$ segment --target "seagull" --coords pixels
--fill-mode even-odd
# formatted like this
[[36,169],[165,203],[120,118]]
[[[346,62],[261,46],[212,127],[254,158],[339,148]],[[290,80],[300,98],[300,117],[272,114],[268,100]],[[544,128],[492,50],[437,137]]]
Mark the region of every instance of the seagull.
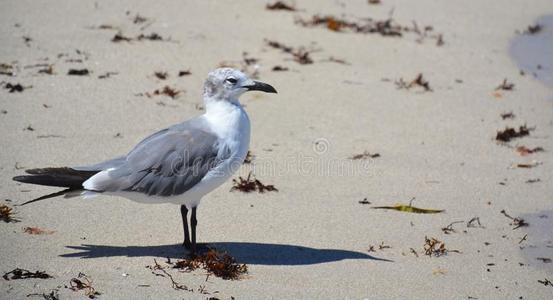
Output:
[[[122,197],[142,203],[171,203],[179,205],[183,223],[184,235],[183,246],[193,254],[196,254],[196,231],[197,223],[196,210],[203,196],[217,188],[232,176],[242,164],[248,152],[250,136],[250,120],[238,98],[247,91],[261,91],[269,93],[278,93],[271,85],[251,79],[241,71],[229,68],[219,68],[209,73],[204,85],[203,96],[206,110],[204,114],[159,131],[147,137],[137,144],[128,154],[96,164],[86,166],[30,169],[25,171],[28,175],[16,176],[13,180],[25,183],[62,187],[67,189],[26,202],[21,205],[62,195],[69,197],[79,196],[92,197],[100,194]],[[189,233],[188,214],[189,210],[191,229]]]

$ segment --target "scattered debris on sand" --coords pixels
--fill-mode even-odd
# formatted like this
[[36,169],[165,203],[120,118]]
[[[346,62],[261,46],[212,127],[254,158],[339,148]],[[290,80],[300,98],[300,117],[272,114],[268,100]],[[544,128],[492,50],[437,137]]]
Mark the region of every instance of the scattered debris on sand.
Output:
[[24,230],[24,232],[32,235],[50,235],[55,233],[55,231],[42,229],[38,227],[25,227]]
[[4,204],[0,204],[0,220],[1,220],[7,223],[14,222],[12,223],[19,222],[19,220],[13,216],[17,213],[12,208]]
[[440,229],[446,234],[454,233],[458,232],[453,228],[453,225],[461,223],[464,223],[464,221],[455,221],[444,227]]
[[22,92],[26,89],[33,87],[31,86],[25,87],[22,85],[18,83],[13,84],[11,83],[6,83],[4,86],[5,89],[7,89],[9,93]]
[[369,202],[367,198],[362,199],[364,200],[358,201],[359,204],[367,205],[371,204],[370,200]]
[[124,33],[120,32],[117,32],[111,40],[111,41],[115,43],[124,42],[130,42],[134,39],[129,37],[128,37],[122,34]]
[[106,79],[111,77],[112,76],[120,74],[117,72],[109,72],[109,71],[105,73],[98,76],[98,79]]
[[178,90],[167,85],[160,89],[157,89],[152,92],[140,93],[136,95],[140,96],[145,95],[149,98],[156,96],[164,95],[169,97],[173,99],[176,99],[181,94],[182,90]]
[[529,25],[523,32],[523,34],[529,35],[533,35],[538,33],[542,31],[543,27],[543,26],[539,24],[534,24],[536,25]]
[[504,79],[502,83],[495,88],[495,91],[502,90],[509,91],[513,90],[515,85],[512,83],[510,83],[506,80],[508,79]]
[[168,74],[167,72],[157,71],[155,73],[154,71],[154,76],[159,79],[162,80],[163,80],[167,79],[169,75]]
[[445,243],[435,238],[429,238],[425,235],[425,243],[423,247],[425,255],[438,257],[445,255],[446,255],[451,252],[460,253],[462,253],[458,250],[452,250],[448,249],[445,247]]
[[293,58],[293,60],[300,64],[311,64],[315,61],[310,57],[310,53],[314,51],[315,50],[307,50],[303,47],[300,47],[296,49],[292,47],[290,47],[276,41],[266,40],[265,39],[266,44],[270,47],[281,50],[285,53],[291,54]]
[[4,280],[9,280],[28,279],[32,278],[47,279],[52,278],[54,277],[48,274],[44,271],[38,271],[32,272],[28,270],[19,268],[14,269],[14,270],[7,272],[2,276]]
[[516,148],[516,152],[521,156],[526,156],[539,152],[544,152],[545,150],[541,147],[528,148],[525,146],[519,146],[517,147]]
[[527,125],[521,125],[523,126],[519,126],[518,132],[516,129],[508,127],[501,131],[498,131],[496,135],[496,140],[499,141],[504,142],[508,142],[512,140],[513,139],[522,137],[526,136],[530,134],[530,131],[534,130],[536,128],[528,128]]
[[431,26],[423,26],[422,30],[415,21],[412,27],[400,25],[391,18],[383,20],[375,20],[371,18],[365,18],[358,21],[352,21],[328,15],[326,16],[315,15],[308,19],[295,18],[295,23],[304,27],[324,27],[329,30],[335,32],[350,32],[364,34],[378,34],[385,37],[403,37],[404,34],[411,33],[417,35],[416,42],[421,43],[426,39],[431,39],[436,40],[436,45],[440,46],[444,45],[443,35],[438,33],[434,33],[434,28]]
[[178,77],[180,77],[187,76],[192,74],[190,70],[180,70],[178,73]]
[[280,66],[281,65],[277,65],[273,67],[272,70],[273,71],[277,72],[282,71],[286,71],[290,70],[286,67]]
[[406,89],[408,90],[414,87],[419,87],[423,88],[423,91],[427,92],[431,92],[433,91],[429,84],[429,82],[423,78],[423,74],[419,73],[415,78],[408,83],[401,78],[400,78],[394,82],[398,90],[399,89]]
[[275,1],[277,2],[267,4],[266,7],[267,10],[277,10],[292,11],[296,11],[297,9],[293,6],[285,3],[281,1]]
[[375,206],[370,208],[375,209],[387,209],[405,212],[413,213],[426,214],[430,214],[441,213],[445,211],[446,210],[442,210],[430,209],[420,208],[412,206],[412,202],[416,199],[414,198],[413,197],[408,205],[398,204],[394,206]]
[[101,293],[95,290],[95,289],[92,285],[93,281],[91,279],[90,280],[86,274],[79,272],[78,276],[70,280],[70,284],[69,288],[73,291],[75,291],[84,290],[87,297],[91,299],[95,299],[97,296],[101,295]]
[[479,217],[473,217],[472,219],[467,222],[467,228],[485,228],[481,223]]
[[508,214],[507,214],[505,210],[501,210],[500,213],[504,215],[506,217],[512,220],[513,221],[509,224],[512,226],[513,226],[513,230],[523,227],[529,226],[529,222],[528,224],[524,219],[520,218],[516,218],[512,217]]
[[69,69],[67,75],[82,76],[88,76],[90,73],[88,69],[84,68],[85,69]]
[[232,192],[236,190],[247,193],[254,191],[261,193],[274,191],[277,192],[279,190],[272,185],[265,185],[253,176],[251,170],[248,175],[245,179],[243,177],[239,176],[238,180],[233,178],[233,186],[230,191]]
[[[174,280],[173,276],[164,269],[168,267],[164,267],[162,266],[156,261],[158,260],[154,259],[154,265],[152,266],[147,266],[147,268],[151,270],[152,274],[156,275],[157,276],[165,277],[170,279],[172,286],[173,289],[178,290],[183,290],[193,292],[193,289],[190,289],[189,287]],[[168,265],[170,263],[169,259],[168,261]]]
[[60,298],[59,299],[58,289],[53,289],[48,293],[35,293],[27,294],[26,296],[27,298],[35,296],[37,297],[41,297],[46,300],[59,300]]
[[530,161],[532,162],[526,163],[516,163],[512,165],[509,167],[510,169],[519,168],[524,168],[528,169],[529,168],[533,168],[538,166],[542,164],[543,163],[535,160]]
[[237,263],[235,259],[227,253],[219,251],[213,248],[209,248],[206,252],[190,258],[186,258],[177,262],[174,267],[188,272],[193,271],[201,267],[208,272],[208,273],[226,280],[235,280],[239,279],[249,271],[246,265]]
[[362,152],[364,153],[354,155],[350,157],[349,158],[349,159],[354,160],[358,160],[370,158],[376,158],[380,157],[380,154],[378,153],[371,153],[367,151]]
[[544,280],[539,280],[537,281],[545,286],[549,286],[553,287],[553,281],[552,283],[549,279],[545,278]]
[[13,65],[4,63],[0,63],[0,75],[15,76],[16,74],[15,70]]
[[38,70],[37,73],[42,74],[53,75],[55,74],[53,69],[53,65],[51,64],[49,64],[49,65],[45,67]]
[[513,112],[505,112],[507,113],[503,113],[500,115],[503,120],[509,119],[513,119],[515,118],[515,114],[514,116]]
[[125,35],[121,32],[117,32],[112,38],[111,41],[115,43],[125,42],[140,41],[146,40],[153,41],[163,41],[168,42],[172,41],[171,38],[165,38],[159,34],[154,32],[147,34],[142,33],[135,37],[129,37]]

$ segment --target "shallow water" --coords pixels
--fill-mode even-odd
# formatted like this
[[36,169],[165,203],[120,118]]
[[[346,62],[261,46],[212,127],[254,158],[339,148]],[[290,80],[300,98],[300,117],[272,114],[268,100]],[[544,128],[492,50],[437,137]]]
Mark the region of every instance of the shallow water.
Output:
[[532,25],[538,24],[542,27],[540,31],[534,34],[522,33],[518,34],[511,42],[509,52],[519,68],[528,76],[532,76],[553,89],[553,15],[546,15],[537,19]]

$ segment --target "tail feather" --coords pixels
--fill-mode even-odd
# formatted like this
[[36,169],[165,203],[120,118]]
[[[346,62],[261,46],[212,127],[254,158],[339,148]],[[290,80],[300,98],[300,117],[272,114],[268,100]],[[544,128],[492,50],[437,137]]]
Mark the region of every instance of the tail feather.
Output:
[[83,189],[82,184],[92,176],[100,171],[81,171],[66,167],[59,168],[48,168],[32,169],[26,170],[27,175],[17,176],[12,179],[19,182],[42,185],[61,187],[65,187],[71,189]]

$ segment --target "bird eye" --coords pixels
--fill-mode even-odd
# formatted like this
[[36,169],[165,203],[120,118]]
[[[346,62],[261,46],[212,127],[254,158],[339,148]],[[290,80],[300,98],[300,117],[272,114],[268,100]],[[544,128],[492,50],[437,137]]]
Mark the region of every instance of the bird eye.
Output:
[[235,84],[237,83],[237,79],[233,77],[230,77],[226,79],[226,81],[234,85]]

